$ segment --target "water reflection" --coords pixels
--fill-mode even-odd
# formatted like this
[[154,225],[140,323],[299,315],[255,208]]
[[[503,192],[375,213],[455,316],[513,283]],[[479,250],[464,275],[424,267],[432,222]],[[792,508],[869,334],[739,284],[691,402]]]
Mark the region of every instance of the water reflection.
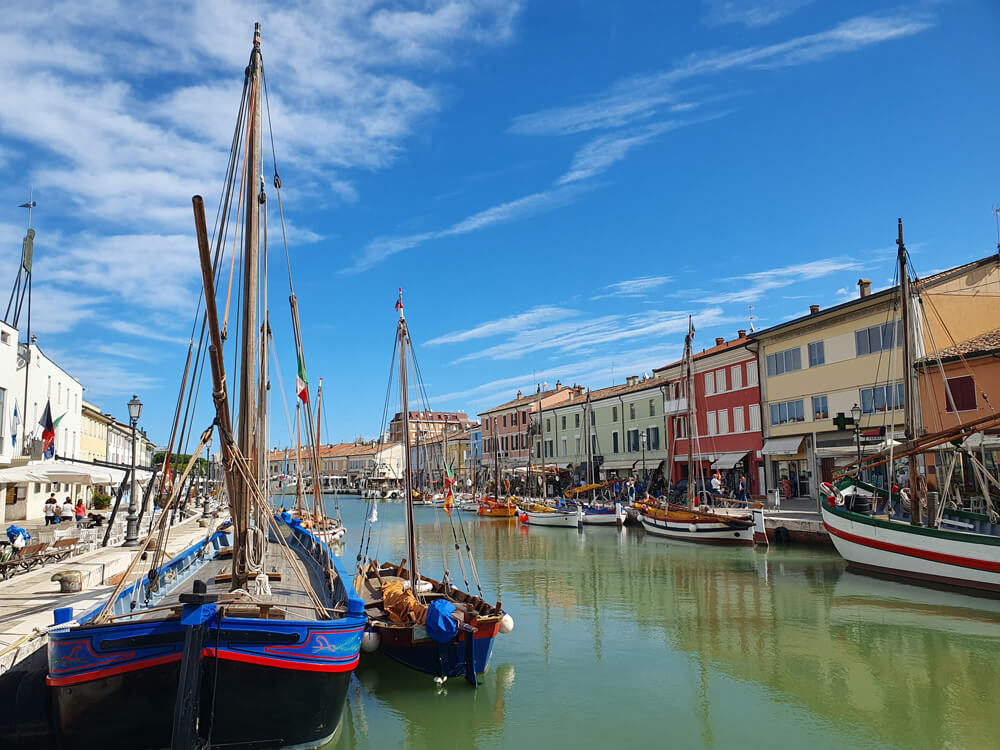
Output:
[[[665,724],[676,747],[736,747],[790,744],[815,746],[992,747],[1000,727],[993,702],[1000,693],[1000,676],[992,664],[1000,644],[1000,602],[853,575],[832,551],[794,548],[749,549],[703,547],[650,537],[635,529],[588,527],[582,532],[465,519],[465,530],[476,552],[484,591],[501,599],[518,623],[514,634],[497,639],[492,668],[478,691],[454,680],[438,695],[431,680],[382,659],[364,661],[352,688],[341,747],[489,747],[555,745],[607,746],[662,741]],[[442,552],[453,552],[431,510],[417,516],[424,571],[431,576],[443,569]],[[382,532],[382,548],[400,556],[402,535],[390,524]],[[591,722],[596,703],[613,721]]]

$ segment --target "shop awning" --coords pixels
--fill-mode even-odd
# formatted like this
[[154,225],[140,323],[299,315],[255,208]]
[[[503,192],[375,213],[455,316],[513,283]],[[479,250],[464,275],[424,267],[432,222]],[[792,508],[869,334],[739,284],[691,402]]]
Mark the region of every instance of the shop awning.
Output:
[[[641,467],[642,460],[640,456],[637,458],[605,460],[600,466],[600,470],[610,470],[631,469],[634,467]],[[654,469],[659,463],[659,459],[654,460],[647,457],[647,469]]]
[[[107,485],[120,483],[126,475],[125,470],[108,467],[50,460],[31,462],[24,466],[12,467],[0,470],[0,483],[15,484],[29,482],[61,483],[87,485]],[[145,484],[152,474],[139,468],[136,472],[137,484]]]
[[793,436],[781,438],[772,438],[765,441],[762,451],[762,455],[778,456],[786,456],[798,454],[804,436]]
[[[717,460],[720,456],[726,454],[710,452],[695,453],[692,460],[700,462],[706,462],[711,463]],[[677,463],[687,463],[689,459],[687,454],[676,454],[673,460]]]
[[746,456],[749,451],[731,452],[721,453],[712,465],[712,469],[727,470],[733,469]]

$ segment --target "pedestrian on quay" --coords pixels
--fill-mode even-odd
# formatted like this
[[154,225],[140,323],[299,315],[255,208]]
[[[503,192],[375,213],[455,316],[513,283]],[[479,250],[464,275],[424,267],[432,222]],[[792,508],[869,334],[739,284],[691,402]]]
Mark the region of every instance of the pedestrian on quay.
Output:
[[45,525],[52,525],[59,512],[59,505],[54,493],[51,493],[44,506]]
[[67,523],[74,519],[75,514],[74,505],[70,497],[67,496],[61,508],[61,520],[63,523]]
[[77,528],[83,528],[84,523],[87,519],[87,514],[86,507],[82,498],[79,498],[74,508],[75,519]]
[[745,476],[741,471],[739,479],[737,498],[744,504],[747,500],[747,481]]
[[711,481],[711,488],[714,495],[722,495],[722,485],[719,472],[717,471],[713,475]]

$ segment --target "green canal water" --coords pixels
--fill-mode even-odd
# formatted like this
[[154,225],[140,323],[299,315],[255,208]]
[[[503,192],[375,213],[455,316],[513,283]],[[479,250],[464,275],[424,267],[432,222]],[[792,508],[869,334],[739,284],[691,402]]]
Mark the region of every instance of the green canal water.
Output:
[[[835,551],[788,547],[725,549],[658,540],[635,528],[546,529],[458,513],[471,540],[486,599],[499,599],[516,620],[515,632],[497,639],[490,666],[478,690],[454,677],[439,689],[429,676],[409,671],[378,655],[364,655],[351,685],[342,728],[331,748],[578,748],[666,746],[680,748],[1000,748],[1000,602],[848,574]],[[442,550],[454,548],[444,511],[415,508],[422,573],[436,578],[442,570]],[[381,559],[397,561],[404,556],[403,507],[380,502],[378,529],[370,550]],[[349,539],[342,556],[350,568],[357,553],[366,501],[346,496],[339,500]],[[461,574],[452,553],[452,580],[461,585]]]

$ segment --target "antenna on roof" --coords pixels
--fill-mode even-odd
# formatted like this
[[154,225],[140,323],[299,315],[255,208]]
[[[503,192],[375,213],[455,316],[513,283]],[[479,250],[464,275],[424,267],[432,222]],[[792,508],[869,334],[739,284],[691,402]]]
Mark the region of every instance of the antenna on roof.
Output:
[[994,205],[992,208],[994,216],[996,221],[997,231],[997,246],[998,254],[1000,254],[1000,206]]
[[615,363],[613,360],[611,363],[611,374],[612,386],[614,386],[615,382],[614,371]]
[[747,305],[748,312],[749,330],[752,334],[755,330],[754,322],[755,318],[753,312],[754,308],[752,304]]

